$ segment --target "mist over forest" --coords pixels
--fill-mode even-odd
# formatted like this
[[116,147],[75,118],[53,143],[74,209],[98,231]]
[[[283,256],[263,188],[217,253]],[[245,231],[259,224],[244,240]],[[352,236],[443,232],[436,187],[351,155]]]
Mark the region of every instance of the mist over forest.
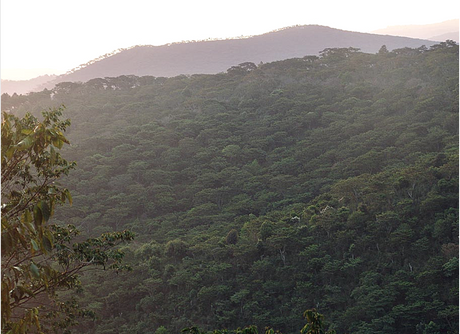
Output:
[[[209,333],[318,333],[399,334],[458,333],[458,142],[459,72],[458,43],[451,41],[411,45],[390,46],[383,43],[371,52],[352,45],[341,45],[269,61],[240,60],[212,73],[102,75],[81,80],[57,82],[54,86],[26,94],[2,94],[2,331],[14,333]],[[85,67],[86,71],[104,66],[111,70],[115,58],[108,57]]]

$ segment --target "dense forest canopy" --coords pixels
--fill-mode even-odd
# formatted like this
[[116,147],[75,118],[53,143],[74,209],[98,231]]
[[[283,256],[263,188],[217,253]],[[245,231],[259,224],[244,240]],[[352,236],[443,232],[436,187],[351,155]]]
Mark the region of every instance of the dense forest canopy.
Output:
[[79,297],[81,303],[100,315],[96,321],[82,321],[76,332],[97,333],[176,333],[185,327],[197,325],[206,330],[256,325],[261,331],[266,325],[285,333],[296,333],[304,324],[302,313],[312,307],[324,314],[329,327],[340,333],[458,333],[458,45],[449,41],[427,48],[387,50],[384,45],[377,54],[367,54],[353,48],[324,49],[319,55],[261,64],[243,63],[216,75],[184,75],[171,78],[126,76],[94,79],[85,83],[65,82],[52,89],[26,95],[2,95],[2,109],[19,115],[65,104],[65,115],[73,121],[67,135],[72,145],[63,152],[68,159],[77,161],[78,167],[63,181],[72,193],[74,205],[56,210],[55,223],[73,223],[88,236],[127,228],[136,233],[136,242],[123,249],[134,272],[110,276],[99,273],[86,273],[86,288]]

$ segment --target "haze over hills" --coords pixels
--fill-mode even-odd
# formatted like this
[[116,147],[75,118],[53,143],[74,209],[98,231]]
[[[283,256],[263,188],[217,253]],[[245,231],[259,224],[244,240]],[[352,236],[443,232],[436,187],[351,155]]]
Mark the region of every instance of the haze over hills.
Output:
[[[137,46],[114,53],[83,65],[78,68],[45,83],[35,87],[34,91],[39,91],[45,88],[52,89],[56,83],[67,81],[74,82],[85,82],[93,78],[116,77],[122,75],[133,75],[140,76],[149,75],[159,77],[171,77],[183,74],[187,75],[196,74],[212,74],[226,71],[229,67],[245,62],[260,63],[314,55],[327,48],[355,47],[366,53],[376,53],[383,44],[390,50],[407,47],[416,48],[424,45],[428,47],[436,43],[428,40],[346,31],[318,25],[306,25],[286,28],[260,35],[245,38],[176,43],[159,46]],[[8,86],[1,89],[3,93],[23,92],[24,90],[15,86],[12,91]]]
[[385,34],[397,36],[426,39],[436,41],[444,41],[448,39],[456,41],[458,44],[459,40],[459,19],[454,19],[438,23],[425,25],[409,25],[391,26],[386,28],[373,31],[373,33],[381,34]]
[[25,94],[36,90],[36,88],[41,86],[46,83],[57,78],[57,75],[44,75],[28,80],[1,80],[1,89],[2,93],[7,93],[11,95],[14,93],[19,94]]

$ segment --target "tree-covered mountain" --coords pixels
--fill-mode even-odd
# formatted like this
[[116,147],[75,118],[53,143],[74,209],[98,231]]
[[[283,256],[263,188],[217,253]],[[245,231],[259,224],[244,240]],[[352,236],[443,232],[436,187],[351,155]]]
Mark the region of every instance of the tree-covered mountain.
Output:
[[199,41],[187,41],[159,46],[146,45],[123,49],[88,62],[49,82],[41,87],[51,89],[57,83],[66,81],[75,82],[84,82],[96,78],[113,77],[124,75],[173,77],[179,75],[206,74],[214,74],[225,71],[231,66],[248,61],[257,64],[261,62],[270,62],[308,55],[318,55],[318,51],[327,48],[356,47],[367,53],[376,53],[382,45],[386,45],[389,50],[406,47],[415,48],[425,45],[429,47],[437,42],[412,38],[380,35],[347,31],[316,25],[307,25],[286,28],[260,35],[234,39]]
[[206,330],[242,327],[253,323],[261,332],[266,325],[285,333],[296,333],[303,325],[302,312],[313,307],[326,316],[329,328],[341,333],[458,333],[458,45],[449,41],[429,47],[392,49],[382,45],[374,55],[351,48],[328,48],[316,55],[256,65],[250,61],[230,67],[226,73],[166,77],[124,76],[93,79],[85,83],[62,82],[53,89],[22,96],[2,95],[2,107],[18,115],[64,104],[72,125],[67,134],[72,145],[62,154],[78,163],[78,168],[63,181],[73,194],[73,206],[55,210],[56,223],[74,223],[88,236],[127,227],[136,233],[136,242],[125,248],[126,257],[135,271],[111,276],[87,272],[85,289],[79,297],[82,304],[100,315],[98,321],[82,322],[75,332],[98,333],[176,333],[185,327],[197,325]]

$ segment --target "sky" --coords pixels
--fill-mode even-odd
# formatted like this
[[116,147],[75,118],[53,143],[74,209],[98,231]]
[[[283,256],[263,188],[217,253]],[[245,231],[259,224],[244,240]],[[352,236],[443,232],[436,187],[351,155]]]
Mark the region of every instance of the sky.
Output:
[[318,24],[349,31],[368,32],[396,25],[429,24],[459,18],[460,5],[458,0],[417,1],[413,0],[390,0],[380,1],[358,0],[261,0],[63,0],[1,0],[1,79],[24,80],[46,74],[60,74],[112,51],[137,45],[158,45],[189,40],[204,40],[210,38],[228,38],[261,34],[277,29],[295,25]]

